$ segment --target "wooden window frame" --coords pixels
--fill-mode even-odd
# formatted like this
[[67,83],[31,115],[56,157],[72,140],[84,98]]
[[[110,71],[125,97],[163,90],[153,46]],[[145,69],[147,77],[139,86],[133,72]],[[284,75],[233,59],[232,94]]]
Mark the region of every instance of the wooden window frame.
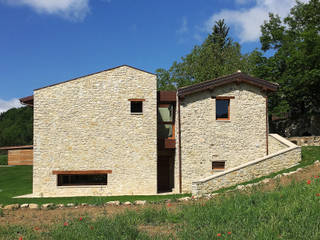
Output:
[[[66,186],[106,186],[108,183],[108,174],[112,173],[112,170],[92,170],[90,171],[53,171],[52,173],[55,175],[57,175],[57,186],[61,187]],[[76,176],[77,175],[106,175],[106,182],[96,183],[86,183],[76,184],[78,183],[70,184],[63,184],[62,181],[62,177],[64,176],[68,176],[70,179],[72,176]]]
[[160,104],[159,103],[158,108],[165,107],[169,107],[171,105],[173,106],[172,117],[172,121],[168,122],[169,121],[163,121],[160,123],[164,124],[167,124],[172,125],[172,137],[168,137],[167,139],[175,139],[175,112],[174,105],[172,104]]
[[[144,108],[143,105],[144,105],[143,102],[146,100],[144,99],[128,99],[129,102],[130,100],[130,111],[131,115],[142,115],[143,113]],[[141,112],[132,112],[131,110],[131,106],[132,102],[142,102],[142,110]]]
[[217,118],[217,117],[216,115],[216,120],[218,121],[222,120],[223,121],[230,121],[231,117],[230,116],[230,109],[231,101],[229,100],[236,98],[233,96],[215,96],[211,98],[217,99],[215,100],[216,108],[215,108],[217,112],[217,100],[227,100],[229,101],[228,106],[228,118]]

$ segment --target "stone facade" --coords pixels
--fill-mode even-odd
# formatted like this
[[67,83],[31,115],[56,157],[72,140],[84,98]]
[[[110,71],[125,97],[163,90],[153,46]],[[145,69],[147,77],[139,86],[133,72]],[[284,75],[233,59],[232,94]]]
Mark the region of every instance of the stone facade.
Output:
[[[212,172],[212,161],[225,161],[225,170],[230,169],[266,155],[266,95],[262,92],[260,88],[244,83],[240,84],[233,83],[217,87],[210,91],[203,91],[186,96],[181,103],[181,148],[182,170],[182,188],[183,192],[191,192],[192,182],[211,176],[216,172]],[[216,120],[215,100],[211,96],[228,96],[235,98],[230,100],[230,120]],[[178,164],[176,164],[176,182],[179,182],[178,175]],[[178,130],[176,137],[178,141]]]
[[[192,187],[192,193],[195,195],[201,195],[212,192],[221,188],[229,187],[247,181],[267,175],[271,173],[279,171],[293,166],[301,161],[301,148],[293,144],[287,143],[288,141],[278,135],[273,136],[274,141],[270,141],[272,150],[280,146],[275,142],[279,140],[284,148],[277,152],[264,157],[239,166],[222,173],[212,176],[202,180],[193,182]],[[278,145],[275,147],[272,146],[274,144]]]
[[290,146],[291,143],[287,141],[283,138],[279,139],[279,135],[275,134],[269,134],[268,137],[268,152],[269,154],[273,154],[282,150]]
[[[104,71],[59,84],[40,89],[34,91],[34,156],[33,179],[33,195],[46,197],[55,196],[112,195],[157,194],[157,113],[156,76],[152,74],[126,66],[122,66],[117,68]],[[108,174],[108,184],[103,186],[57,186],[57,176],[52,173],[53,170],[68,171],[93,170],[112,170],[112,174]],[[143,103],[143,114],[130,114],[130,103],[129,99],[146,99]]]

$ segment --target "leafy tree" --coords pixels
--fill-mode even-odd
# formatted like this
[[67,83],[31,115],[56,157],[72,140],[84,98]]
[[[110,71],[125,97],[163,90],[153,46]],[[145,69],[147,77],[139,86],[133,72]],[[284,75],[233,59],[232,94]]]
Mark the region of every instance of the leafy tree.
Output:
[[208,35],[204,42],[199,46],[195,46],[191,52],[184,57],[182,57],[180,62],[175,61],[172,65],[169,70],[161,69],[157,69],[158,83],[158,89],[163,90],[170,90],[211,79],[224,75],[233,73],[240,69],[244,72],[248,72],[250,69],[249,60],[247,55],[242,55],[240,50],[240,45],[229,37],[228,38],[229,28],[224,22],[224,20],[218,20],[212,28],[212,33]]
[[15,108],[11,109],[6,112],[0,114],[0,146],[28,145],[31,145],[33,142],[33,109],[30,107],[23,107],[21,108]]
[[261,27],[262,35],[260,39],[263,51],[274,53],[271,57],[264,57],[260,52],[251,57],[255,60],[256,66],[250,71],[255,75],[265,79],[277,82],[281,85],[278,92],[271,97],[271,109],[273,113],[280,115],[287,112],[292,118],[311,117],[312,115],[320,113],[320,95],[319,93],[320,85],[320,0],[311,0],[307,3],[303,3],[297,2],[297,5],[291,9],[290,14],[282,22],[279,16],[272,14],[269,15],[269,20]]

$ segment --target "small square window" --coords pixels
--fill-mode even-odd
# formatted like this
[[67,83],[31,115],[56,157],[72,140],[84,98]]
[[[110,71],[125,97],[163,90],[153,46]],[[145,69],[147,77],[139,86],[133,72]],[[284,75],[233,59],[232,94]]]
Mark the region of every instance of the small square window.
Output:
[[224,171],[225,167],[225,161],[213,161],[212,164],[212,170],[223,171]]
[[131,113],[143,113],[143,101],[131,101]]
[[216,99],[216,119],[219,120],[230,120],[230,99]]

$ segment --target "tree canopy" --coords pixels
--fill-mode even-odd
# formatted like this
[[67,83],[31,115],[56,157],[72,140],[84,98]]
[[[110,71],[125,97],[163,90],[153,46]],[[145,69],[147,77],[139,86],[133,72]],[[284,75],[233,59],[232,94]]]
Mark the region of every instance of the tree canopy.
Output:
[[320,109],[320,95],[319,93],[320,85],[320,0],[311,0],[306,4],[298,2],[296,6],[292,8],[290,14],[282,21],[279,16],[272,14],[269,15],[269,21],[265,22],[261,27],[262,34],[260,38],[261,48],[264,53],[270,52],[275,54],[269,57],[265,57],[262,53],[255,52],[253,57],[255,60],[255,66],[252,70],[253,74],[264,79],[274,81],[280,83],[280,90],[271,99],[271,110],[276,114],[280,115],[284,113],[288,113],[294,118],[309,115],[313,115],[319,113]]
[[28,145],[33,145],[33,109],[30,107],[23,107],[21,108],[15,108],[11,109],[6,112],[0,114],[0,146]]
[[233,73],[240,69],[243,72],[249,72],[249,56],[245,54],[241,54],[240,44],[232,40],[229,36],[229,27],[225,24],[224,20],[218,20],[212,28],[212,33],[207,36],[203,43],[199,46],[195,46],[191,52],[184,57],[182,57],[180,62],[175,61],[172,65],[169,70],[161,69],[157,69],[158,83],[158,90],[170,90],[211,79],[224,75]]

